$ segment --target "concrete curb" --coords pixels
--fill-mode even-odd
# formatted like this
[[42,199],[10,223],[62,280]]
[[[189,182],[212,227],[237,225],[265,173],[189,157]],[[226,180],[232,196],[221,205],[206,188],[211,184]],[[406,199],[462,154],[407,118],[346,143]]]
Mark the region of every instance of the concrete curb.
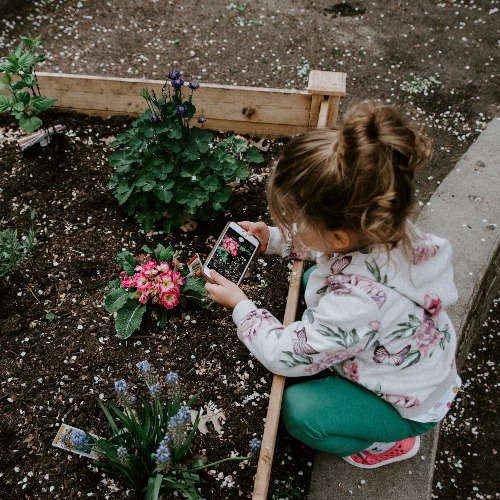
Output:
[[[474,337],[485,318],[493,297],[500,287],[500,196],[500,118],[495,118],[458,162],[455,168],[443,181],[417,219],[417,225],[426,231],[447,238],[454,249],[454,266],[455,280],[459,293],[459,301],[448,311],[459,336],[458,365],[462,366],[470,349]],[[421,449],[415,458],[375,470],[366,470],[353,467],[333,455],[319,452],[315,455],[308,500],[356,499],[367,500],[427,500],[431,498],[435,456],[438,442],[439,429],[435,429],[422,437]]]

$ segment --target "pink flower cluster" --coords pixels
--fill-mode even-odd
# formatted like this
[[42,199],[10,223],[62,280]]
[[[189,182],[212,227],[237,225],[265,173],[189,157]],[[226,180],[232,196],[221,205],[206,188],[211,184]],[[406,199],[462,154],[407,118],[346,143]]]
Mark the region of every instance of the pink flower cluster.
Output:
[[121,271],[121,286],[125,288],[137,288],[137,297],[140,303],[145,304],[149,299],[154,304],[158,304],[168,309],[175,307],[179,303],[180,288],[185,282],[180,272],[173,268],[166,262],[157,263],[153,258],[141,264],[137,265],[133,270],[137,272],[131,277]]
[[226,236],[222,243],[222,247],[232,256],[236,256],[238,255],[238,251],[240,244],[237,242],[232,238],[228,236]]

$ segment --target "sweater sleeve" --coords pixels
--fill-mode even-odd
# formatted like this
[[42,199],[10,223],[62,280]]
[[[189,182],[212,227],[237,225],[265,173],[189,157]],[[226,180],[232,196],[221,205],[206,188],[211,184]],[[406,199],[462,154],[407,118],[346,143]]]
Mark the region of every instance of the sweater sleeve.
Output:
[[329,293],[323,296],[316,307],[306,310],[301,320],[285,326],[266,309],[260,309],[250,300],[240,302],[233,312],[233,318],[237,326],[237,333],[239,338],[256,358],[271,372],[288,377],[307,376],[314,374],[359,354],[371,344],[377,333],[377,327],[380,323],[380,312],[376,304],[367,294],[353,286],[348,293],[339,294]]
[[303,260],[315,260],[318,256],[317,252],[303,245],[300,240],[294,241],[283,238],[281,233],[277,227],[269,227],[270,233],[270,238],[265,253],[269,255],[281,255],[279,256]]

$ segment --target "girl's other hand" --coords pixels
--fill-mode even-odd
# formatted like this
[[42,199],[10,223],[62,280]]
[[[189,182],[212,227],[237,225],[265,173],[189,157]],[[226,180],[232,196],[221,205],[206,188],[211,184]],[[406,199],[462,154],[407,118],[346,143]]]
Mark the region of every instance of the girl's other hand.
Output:
[[269,241],[270,235],[270,231],[268,226],[263,222],[255,222],[243,221],[237,223],[247,231],[248,235],[256,237],[260,241],[260,245],[257,252],[263,253],[266,249]]
[[205,282],[205,289],[213,301],[225,307],[232,309],[240,302],[247,299],[247,297],[243,291],[234,283],[228,280],[211,268],[210,273],[210,277],[216,283]]

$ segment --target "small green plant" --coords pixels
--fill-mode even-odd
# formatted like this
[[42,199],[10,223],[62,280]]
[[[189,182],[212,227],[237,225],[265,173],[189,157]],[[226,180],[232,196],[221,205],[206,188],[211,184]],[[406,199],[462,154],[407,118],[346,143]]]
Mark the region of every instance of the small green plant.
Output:
[[118,254],[117,260],[122,269],[120,278],[110,281],[107,287],[107,292],[104,302],[106,312],[115,313],[115,328],[119,338],[126,339],[140,327],[143,316],[149,304],[152,309],[153,317],[158,320],[158,324],[162,329],[166,326],[168,319],[168,311],[174,308],[183,300],[188,299],[204,307],[209,307],[210,303],[204,287],[204,280],[189,275],[190,270],[178,261],[178,256],[170,245],[167,249],[160,243],[154,250],[146,246],[141,249],[147,252],[136,257],[128,251]]
[[411,80],[403,82],[400,87],[404,93],[411,95],[417,95],[421,94],[426,96],[435,89],[441,87],[442,83],[439,79],[439,74],[435,73],[427,78],[426,77],[414,76]]
[[53,98],[48,98],[41,95],[35,71],[37,64],[44,61],[46,56],[42,53],[37,53],[37,49],[44,46],[40,36],[35,38],[23,37],[21,42],[14,51],[10,51],[8,56],[0,59],[0,72],[4,73],[0,80],[0,90],[6,90],[10,95],[0,94],[0,113],[8,112],[17,118],[20,128],[29,133],[33,133],[44,125],[41,117],[45,111],[51,107],[57,100]]
[[30,213],[31,226],[23,237],[18,237],[17,229],[9,228],[0,232],[0,278],[9,281],[12,274],[22,262],[30,257],[32,251],[37,244],[35,222],[35,211],[31,208]]
[[[196,395],[183,404],[183,391],[177,372],[171,372],[166,375],[163,383],[149,361],[140,361],[136,366],[142,379],[149,391],[149,400],[142,398],[138,401],[129,391],[129,386],[125,380],[116,381],[114,385],[120,408],[113,404],[104,404],[101,400],[97,400],[107,419],[112,436],[106,440],[87,433],[77,436],[77,443],[80,447],[87,446],[97,452],[103,458],[96,463],[109,477],[113,477],[133,488],[140,499],[155,500],[163,492],[167,490],[177,491],[190,500],[200,499],[197,488],[201,481],[198,472],[225,462],[249,460],[260,447],[261,442],[255,438],[250,441],[250,454],[246,456],[231,457],[207,464],[201,459],[189,459],[190,451],[201,413],[190,408],[198,397]],[[166,393],[166,397],[162,398],[162,393]]]
[[[232,193],[231,183],[249,176],[247,163],[264,161],[262,155],[243,138],[232,135],[224,140],[216,141],[211,133],[197,127],[190,127],[189,123],[197,111],[192,101],[193,92],[199,88],[199,82],[193,79],[188,85],[190,92],[186,99],[182,93],[185,83],[178,70],[170,71],[160,97],[153,92],[143,88],[142,95],[148,104],[148,109],[133,124],[133,128],[119,135],[111,145],[115,150],[108,159],[115,170],[108,185],[112,190],[119,204],[124,206],[127,215],[134,216],[146,231],[150,231],[157,223],[163,223],[163,231],[168,232],[192,220],[207,220],[222,212]],[[204,123],[205,119],[200,117],[197,122]]]

